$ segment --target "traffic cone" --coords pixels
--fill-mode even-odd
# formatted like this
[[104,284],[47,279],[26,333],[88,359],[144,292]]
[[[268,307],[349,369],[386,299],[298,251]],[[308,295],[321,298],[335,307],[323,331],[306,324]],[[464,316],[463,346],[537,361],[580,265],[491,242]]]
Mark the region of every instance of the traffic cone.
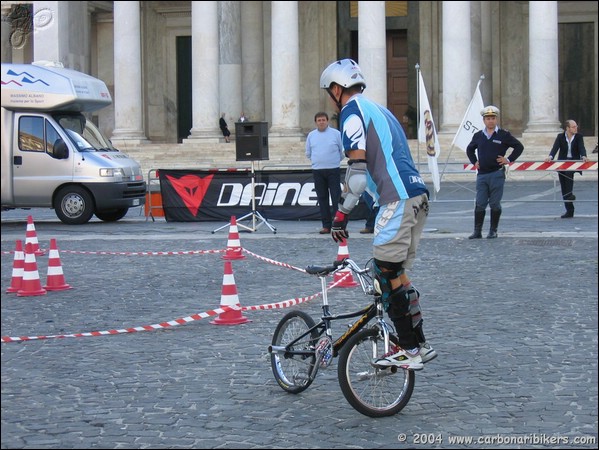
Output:
[[47,282],[44,288],[49,291],[57,291],[71,289],[72,287],[68,284],[66,284],[61,263],[58,249],[56,243],[56,239],[52,238],[50,242],[50,245],[47,274]]
[[[232,264],[230,261],[226,261],[224,267],[224,272],[220,306],[235,307],[240,307],[240,305],[232,269]],[[211,324],[220,325],[235,325],[250,322],[247,318],[242,315],[241,310],[235,310],[231,309],[220,314]]]
[[[331,285],[340,280],[344,278],[336,287],[354,287],[358,285],[358,284],[354,279],[350,268],[346,268],[339,271],[335,272],[333,281]],[[341,239],[339,245],[338,253],[337,257],[337,261],[340,261],[346,258],[349,258],[349,253],[346,239]]]
[[240,244],[239,234],[235,216],[231,216],[230,228],[226,251],[225,255],[223,255],[223,259],[232,260],[245,259],[245,255],[243,255],[242,248]]
[[26,231],[25,248],[29,242],[32,244],[32,249],[35,255],[38,256],[44,255],[46,253],[40,249],[36,232],[32,217],[30,214],[27,219],[28,221]]
[[23,277],[24,269],[24,263],[25,257],[23,251],[22,244],[22,240],[16,240],[16,244],[15,248],[12,274],[11,285],[6,291],[8,293],[17,293],[21,289]]
[[17,296],[37,296],[44,295],[48,292],[42,288],[33,248],[31,243],[26,243],[25,250],[24,271],[21,289],[18,289]]

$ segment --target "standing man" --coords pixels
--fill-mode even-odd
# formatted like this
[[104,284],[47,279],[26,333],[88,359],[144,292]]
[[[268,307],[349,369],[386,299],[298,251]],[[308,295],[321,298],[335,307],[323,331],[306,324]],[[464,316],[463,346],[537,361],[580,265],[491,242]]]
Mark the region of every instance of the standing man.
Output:
[[[567,120],[564,125],[565,132],[558,134],[549,155],[544,161],[552,161],[557,153],[559,160],[580,160],[587,161],[587,155],[582,134],[578,133],[578,128],[577,123],[573,120]],[[577,198],[573,195],[574,177],[575,171],[558,171],[558,175],[561,189],[562,196],[565,205],[566,211],[560,218],[572,218],[574,215],[574,205],[573,201]]]
[[[476,191],[476,199],[474,215],[474,231],[468,239],[482,239],[482,229],[485,217],[487,205],[490,205],[491,215],[491,222],[487,239],[497,238],[498,225],[502,210],[501,205],[505,181],[505,166],[514,161],[522,154],[524,148],[521,142],[512,136],[510,132],[498,127],[497,122],[499,111],[497,107],[490,105],[481,110],[485,128],[475,133],[466,151],[470,162],[477,168]],[[511,154],[506,158],[508,148],[512,148]]]
[[[306,140],[306,157],[311,160],[315,189],[320,209],[322,228],[318,233],[323,234],[330,234],[332,225],[332,216],[336,211],[341,195],[340,164],[344,157],[340,132],[336,129],[330,127],[327,112],[317,112],[314,119],[317,128],[309,133]],[[329,197],[332,201],[333,211],[329,203]]]
[[228,128],[228,125],[225,119],[225,113],[222,113],[222,114],[219,120],[219,127],[225,139],[225,142],[228,143],[230,142],[230,134],[231,134]]
[[412,285],[405,269],[412,268],[422,231],[429,211],[428,190],[414,164],[403,129],[393,114],[386,108],[364,97],[362,93],[366,86],[360,67],[351,59],[343,59],[330,64],[321,74],[320,87],[326,90],[340,113],[343,147],[349,160],[342,197],[332,227],[332,238],[337,242],[350,236],[346,230],[349,214],[358,202],[360,195],[368,188],[380,205],[375,229],[373,250],[375,279],[374,285],[397,332],[400,349],[392,345],[389,353],[373,360],[373,364],[384,367],[395,366],[413,370],[423,369],[423,364],[437,356],[435,350],[426,342],[422,327],[422,316],[419,301],[419,293]]

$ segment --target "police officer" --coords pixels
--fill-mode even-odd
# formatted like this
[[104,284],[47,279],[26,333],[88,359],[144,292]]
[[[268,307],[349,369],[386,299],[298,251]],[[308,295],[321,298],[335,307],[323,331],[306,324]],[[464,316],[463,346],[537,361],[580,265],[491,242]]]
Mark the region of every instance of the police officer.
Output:
[[[502,210],[501,205],[505,180],[505,166],[514,161],[522,154],[524,148],[521,142],[512,136],[510,132],[498,127],[497,122],[499,111],[497,107],[490,105],[481,110],[485,128],[475,133],[466,151],[470,162],[477,168],[476,193],[476,200],[474,214],[474,231],[468,239],[481,239],[487,204],[491,208],[491,223],[489,232],[487,236],[488,239],[497,238],[498,225]],[[512,148],[511,154],[506,158],[508,148]]]

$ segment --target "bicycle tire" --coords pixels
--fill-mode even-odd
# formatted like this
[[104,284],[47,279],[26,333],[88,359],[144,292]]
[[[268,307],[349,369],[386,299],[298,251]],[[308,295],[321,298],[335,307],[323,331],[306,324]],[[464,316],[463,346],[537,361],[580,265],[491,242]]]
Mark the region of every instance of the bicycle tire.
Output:
[[[395,415],[407,405],[412,395],[415,383],[415,375],[413,371],[396,367],[388,368],[377,368],[372,365],[372,359],[384,353],[384,339],[380,331],[375,328],[369,328],[361,331],[351,337],[341,350],[338,366],[338,378],[342,393],[353,408],[364,415],[377,418]],[[397,339],[395,335],[390,335],[390,341],[397,345]]]
[[[281,388],[290,393],[297,394],[307,389],[314,380],[309,377],[316,360],[315,352],[309,356],[303,355],[286,355],[272,351],[271,356],[271,364],[274,377]],[[316,324],[308,313],[297,310],[288,313],[280,320],[274,332],[272,342],[272,346],[284,346],[306,332]],[[297,342],[293,348],[314,350],[319,335],[316,329],[302,340]]]

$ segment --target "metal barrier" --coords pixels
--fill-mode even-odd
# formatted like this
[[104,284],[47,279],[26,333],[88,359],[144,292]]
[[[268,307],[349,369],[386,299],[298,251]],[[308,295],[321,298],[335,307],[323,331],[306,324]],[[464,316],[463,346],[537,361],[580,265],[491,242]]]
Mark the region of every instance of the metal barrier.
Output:
[[155,206],[151,203],[153,198],[152,191],[153,191],[152,186],[158,185],[158,192],[160,189],[160,185],[159,174],[158,169],[150,169],[148,172],[146,198],[145,216],[147,222],[149,217],[150,217],[154,223],[156,221],[152,212],[153,209],[162,209],[162,205]]
[[[514,180],[510,177],[511,173],[525,174],[536,174],[539,180],[551,176],[553,183],[553,200],[542,200],[538,199],[530,200],[521,199],[513,200],[504,197],[501,201],[506,203],[513,202],[562,202],[558,173],[561,170],[597,172],[599,163],[590,160],[585,163],[578,161],[554,161],[550,162],[518,161],[510,164],[506,174],[506,181]],[[474,202],[476,194],[476,172],[472,164],[456,163],[445,163],[441,174],[441,181],[455,186],[460,189],[465,189],[473,194],[472,199],[467,200],[449,199],[438,199],[438,193],[431,189],[431,202]],[[147,194],[145,209],[146,222],[150,218],[155,221],[153,210],[163,210],[162,204],[155,205],[152,193],[160,192],[159,169],[151,169],[148,171]],[[261,170],[311,170],[310,165],[303,164],[277,165],[267,164],[262,166]],[[197,170],[207,170],[215,172],[238,172],[249,171],[249,169],[241,168],[217,169],[204,169]],[[467,181],[460,182],[446,178],[449,174],[468,177]],[[421,164],[420,173],[430,175],[427,165]],[[586,202],[597,203],[598,199],[592,200],[576,200],[580,202]]]

